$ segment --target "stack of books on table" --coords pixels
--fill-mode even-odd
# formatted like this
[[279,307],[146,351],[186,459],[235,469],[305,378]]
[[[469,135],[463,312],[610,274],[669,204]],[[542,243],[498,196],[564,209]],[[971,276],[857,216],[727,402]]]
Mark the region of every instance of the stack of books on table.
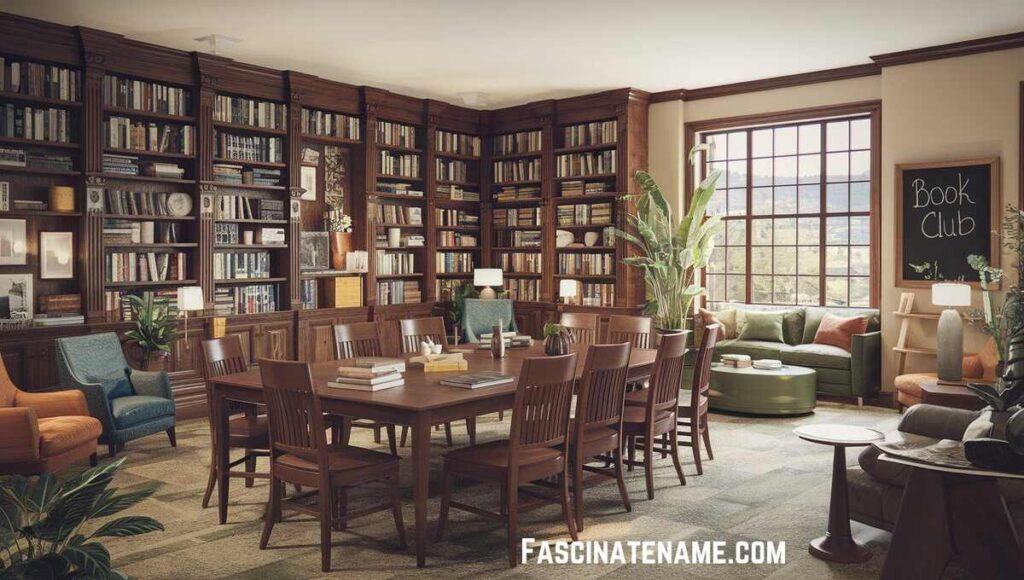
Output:
[[329,387],[374,392],[404,385],[405,362],[401,359],[397,359],[378,357],[362,357],[352,359],[342,366],[338,367],[336,380],[327,383]]
[[412,357],[409,361],[412,364],[422,365],[423,371],[427,373],[436,372],[451,372],[468,370],[468,363],[461,352],[448,353],[425,355]]
[[[506,347],[528,347],[533,345],[533,339],[528,335],[518,335],[513,331],[506,331],[501,333]],[[485,333],[480,335],[478,346],[479,349],[489,349],[491,345],[492,333]]]
[[752,362],[753,368],[763,370],[774,370],[781,369],[783,365],[780,360],[772,359],[760,359]]
[[514,376],[489,371],[463,374],[445,378],[439,382],[443,385],[471,389],[489,387],[509,384],[514,381]]
[[752,366],[751,358],[749,355],[735,354],[722,354],[721,359],[722,363],[726,366],[734,368],[748,368]]

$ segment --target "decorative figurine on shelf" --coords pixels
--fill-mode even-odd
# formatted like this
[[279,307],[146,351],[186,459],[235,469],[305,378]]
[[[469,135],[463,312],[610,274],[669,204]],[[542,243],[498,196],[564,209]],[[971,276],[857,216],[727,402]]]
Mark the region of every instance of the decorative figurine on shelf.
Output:
[[544,344],[544,351],[546,355],[551,356],[563,355],[568,353],[570,349],[570,342],[568,332],[561,325],[552,323],[546,323],[543,330],[545,339]]
[[492,327],[491,348],[492,357],[497,359],[504,358],[506,353],[503,332],[504,325],[502,320],[499,319],[497,323]]

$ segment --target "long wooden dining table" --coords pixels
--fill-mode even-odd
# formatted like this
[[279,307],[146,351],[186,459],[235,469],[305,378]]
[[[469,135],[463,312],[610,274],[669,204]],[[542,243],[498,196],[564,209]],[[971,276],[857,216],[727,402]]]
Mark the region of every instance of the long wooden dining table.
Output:
[[[403,386],[376,392],[368,392],[329,387],[326,383],[335,380],[340,361],[326,361],[312,364],[312,372],[323,411],[329,414],[408,426],[412,432],[411,450],[417,567],[424,567],[428,532],[428,492],[432,425],[512,409],[516,390],[516,383],[476,389],[468,389],[440,385],[441,379],[461,372],[427,373],[408,364]],[[215,441],[228,441],[228,410],[231,402],[263,404],[262,383],[258,367],[244,372],[209,379]],[[465,353],[469,372],[494,371],[518,377],[525,358],[543,356],[543,346],[536,344],[530,347],[508,349],[505,358],[494,359],[488,349]],[[219,522],[223,525],[227,520],[229,480],[229,445],[218,445],[216,451]],[[629,381],[643,380],[649,375],[657,352],[652,349],[633,349],[629,363]],[[577,378],[582,374],[586,346],[573,345],[573,350],[581,354],[577,364]]]

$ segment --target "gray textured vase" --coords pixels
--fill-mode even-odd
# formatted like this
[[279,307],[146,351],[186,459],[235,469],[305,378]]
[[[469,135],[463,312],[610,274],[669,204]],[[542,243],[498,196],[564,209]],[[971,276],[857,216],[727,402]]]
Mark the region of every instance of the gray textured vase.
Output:
[[951,308],[943,311],[940,317],[937,330],[937,376],[939,380],[955,382],[961,380],[962,376],[963,352],[963,323],[959,313]]

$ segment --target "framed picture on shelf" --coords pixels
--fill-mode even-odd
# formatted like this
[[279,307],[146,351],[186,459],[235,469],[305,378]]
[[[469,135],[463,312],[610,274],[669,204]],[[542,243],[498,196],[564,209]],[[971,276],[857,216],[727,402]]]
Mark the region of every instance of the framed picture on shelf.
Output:
[[20,219],[0,219],[0,265],[26,265],[26,220]]
[[300,259],[300,269],[304,271],[309,271],[326,270],[330,268],[330,250],[329,237],[327,232],[301,232]]
[[317,187],[317,167],[312,166],[302,165],[300,175],[300,185],[305,190],[299,199],[306,201],[316,201],[318,196]]
[[0,319],[30,319],[33,315],[33,279],[32,274],[11,274],[9,275],[0,275]]
[[315,166],[319,164],[320,154],[319,150],[309,147],[304,147],[302,153],[302,164]]
[[68,279],[73,278],[74,263],[73,232],[40,232],[40,279]]

